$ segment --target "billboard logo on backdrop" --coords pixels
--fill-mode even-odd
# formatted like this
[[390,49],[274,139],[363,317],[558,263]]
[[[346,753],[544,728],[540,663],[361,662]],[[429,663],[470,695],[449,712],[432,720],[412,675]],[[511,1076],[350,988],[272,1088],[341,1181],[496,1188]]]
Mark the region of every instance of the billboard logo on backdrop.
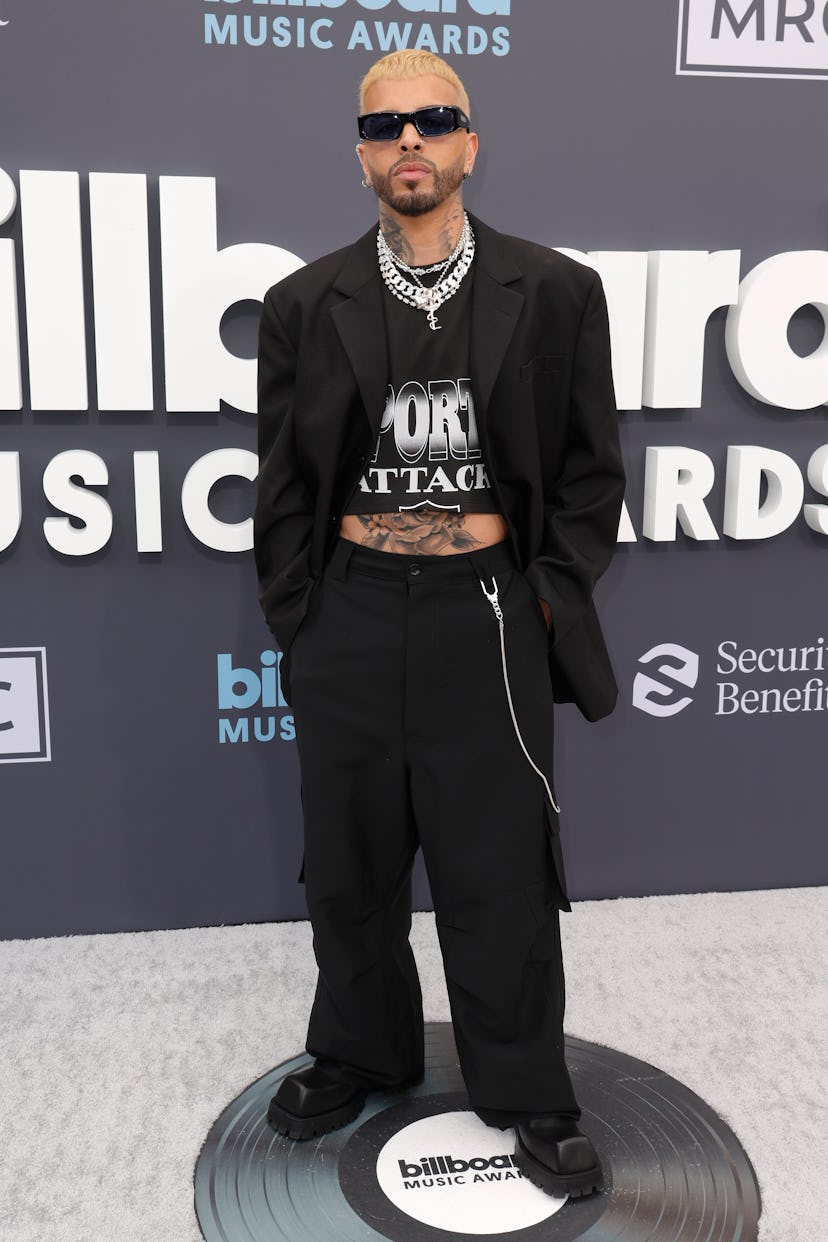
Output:
[[[252,742],[293,741],[295,737],[294,719],[282,691],[280,672],[282,653],[271,649],[260,652],[258,669],[234,665],[232,653],[222,653],[217,656],[218,741],[222,744],[235,744]],[[280,709],[288,708],[288,714],[280,714]]]
[[698,681],[699,671],[699,656],[685,647],[671,643],[663,643],[652,648],[640,658],[639,664],[647,669],[654,665],[659,678],[655,678],[648,672],[641,671],[636,675],[633,688],[633,705],[640,710],[656,717],[668,717],[676,715],[690,705],[692,698],[686,694],[686,689],[694,689]]
[[0,763],[47,761],[51,759],[45,648],[0,648]]
[[680,0],[677,74],[803,78],[828,78],[828,6],[824,0],[798,0],[795,5],[788,0]]
[[[159,177],[159,228],[150,228],[148,180],[144,173],[88,174],[89,211],[84,208],[78,171],[19,171],[22,244],[1,232],[18,211],[18,187],[0,167],[0,413],[24,409],[24,375],[32,413],[74,411],[90,410],[89,372],[96,370],[94,407],[102,411],[192,413],[256,410],[256,358],[233,353],[219,331],[228,308],[263,298],[265,290],[302,266],[302,259],[276,244],[257,242],[218,246],[216,184],[211,177]],[[606,283],[612,324],[614,377],[620,409],[702,409],[706,326],[713,308],[727,307],[724,345],[733,377],[755,400],[778,409],[807,411],[817,427],[828,403],[828,337],[805,357],[788,340],[788,326],[801,307],[814,307],[828,324],[828,249],[771,255],[742,276],[742,251],[582,251],[562,251],[598,269]],[[761,444],[729,444],[722,469],[711,455],[688,445],[646,446],[640,534],[655,542],[775,539],[801,519],[812,530],[828,538],[828,505],[806,496],[806,484],[822,499],[828,497],[828,444],[811,445],[807,462]],[[53,510],[39,526],[48,545],[67,558],[93,557],[111,542],[117,513],[115,484],[104,456],[85,447],[66,447],[42,467],[42,494]],[[252,488],[258,472],[258,455],[248,447],[225,447],[202,453],[180,479],[180,517],[199,544],[223,553],[241,554],[253,548]],[[173,506],[162,504],[162,483],[172,470],[159,448],[134,448],[130,484],[135,520],[127,535],[139,553],[162,553]],[[0,552],[13,545],[35,492],[23,487],[25,454],[17,449],[0,449]],[[150,291],[156,280],[162,296],[163,382],[156,382],[155,322]],[[213,510],[214,487],[231,478],[246,496]],[[625,506],[618,541],[632,543],[640,536]],[[160,247],[160,263],[154,271],[149,257]]]
[[[337,49],[383,54],[406,48],[428,51],[442,55],[475,56],[488,53],[502,58],[510,52],[510,31],[507,25],[480,24],[479,18],[499,20],[510,16],[511,0],[269,0],[268,7],[291,8],[291,15],[262,13],[262,0],[202,0],[204,44],[326,51]],[[440,22],[416,20],[427,16],[441,18]],[[326,15],[336,9],[335,16]],[[382,17],[375,16],[382,9]]]

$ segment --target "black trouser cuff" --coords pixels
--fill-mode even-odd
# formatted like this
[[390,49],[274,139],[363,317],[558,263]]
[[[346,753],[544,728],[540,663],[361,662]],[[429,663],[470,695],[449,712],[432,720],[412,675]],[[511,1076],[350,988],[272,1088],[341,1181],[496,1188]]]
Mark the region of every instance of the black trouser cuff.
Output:
[[477,1107],[472,1110],[486,1124],[497,1128],[504,1129],[525,1123],[536,1118],[547,1117],[567,1117],[576,1122],[580,1120],[581,1114],[580,1108],[562,1110],[557,1112],[541,1111],[504,1110],[491,1108]]

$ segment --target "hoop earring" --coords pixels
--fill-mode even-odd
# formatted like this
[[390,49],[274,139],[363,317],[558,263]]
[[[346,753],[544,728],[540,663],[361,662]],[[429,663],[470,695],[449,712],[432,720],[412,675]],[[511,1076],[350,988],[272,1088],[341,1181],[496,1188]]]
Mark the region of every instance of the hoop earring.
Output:
[[367,189],[368,188],[372,188],[372,184],[370,180],[363,178],[362,183],[363,187]]
[[467,180],[472,178],[473,173],[473,169],[465,170],[463,176],[463,180]]

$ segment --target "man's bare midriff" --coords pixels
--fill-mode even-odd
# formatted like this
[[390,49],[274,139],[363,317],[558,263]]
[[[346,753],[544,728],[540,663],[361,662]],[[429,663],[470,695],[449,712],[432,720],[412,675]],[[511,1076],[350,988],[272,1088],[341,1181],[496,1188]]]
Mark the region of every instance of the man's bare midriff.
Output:
[[472,513],[462,514],[424,509],[416,512],[346,515],[342,518],[338,533],[344,538],[359,544],[386,552],[413,555],[449,555],[472,551],[501,542],[509,536],[505,517],[497,513]]

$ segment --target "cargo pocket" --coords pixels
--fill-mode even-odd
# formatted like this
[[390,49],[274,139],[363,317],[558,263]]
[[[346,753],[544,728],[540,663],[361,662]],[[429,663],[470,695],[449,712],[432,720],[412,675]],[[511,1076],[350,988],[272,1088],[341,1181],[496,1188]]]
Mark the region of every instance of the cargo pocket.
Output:
[[[557,877],[551,876],[526,888],[526,899],[536,923],[537,929],[527,960],[527,965],[534,964],[535,970],[542,972],[546,983],[545,996],[545,1006],[551,1002],[553,1010],[558,1016],[558,1024],[562,1020],[565,1003],[565,984],[560,929],[560,900],[557,894]],[[539,1015],[532,1021],[536,1024],[543,1021]]]
[[553,887],[545,880],[529,885],[524,892],[537,928],[528,956],[528,961],[538,961],[557,960],[560,953],[559,908]]
[[550,866],[550,882],[552,887],[554,900],[558,908],[566,912],[571,912],[571,906],[568,896],[564,862],[560,839],[558,816],[547,800],[544,804],[546,822],[547,842]]

